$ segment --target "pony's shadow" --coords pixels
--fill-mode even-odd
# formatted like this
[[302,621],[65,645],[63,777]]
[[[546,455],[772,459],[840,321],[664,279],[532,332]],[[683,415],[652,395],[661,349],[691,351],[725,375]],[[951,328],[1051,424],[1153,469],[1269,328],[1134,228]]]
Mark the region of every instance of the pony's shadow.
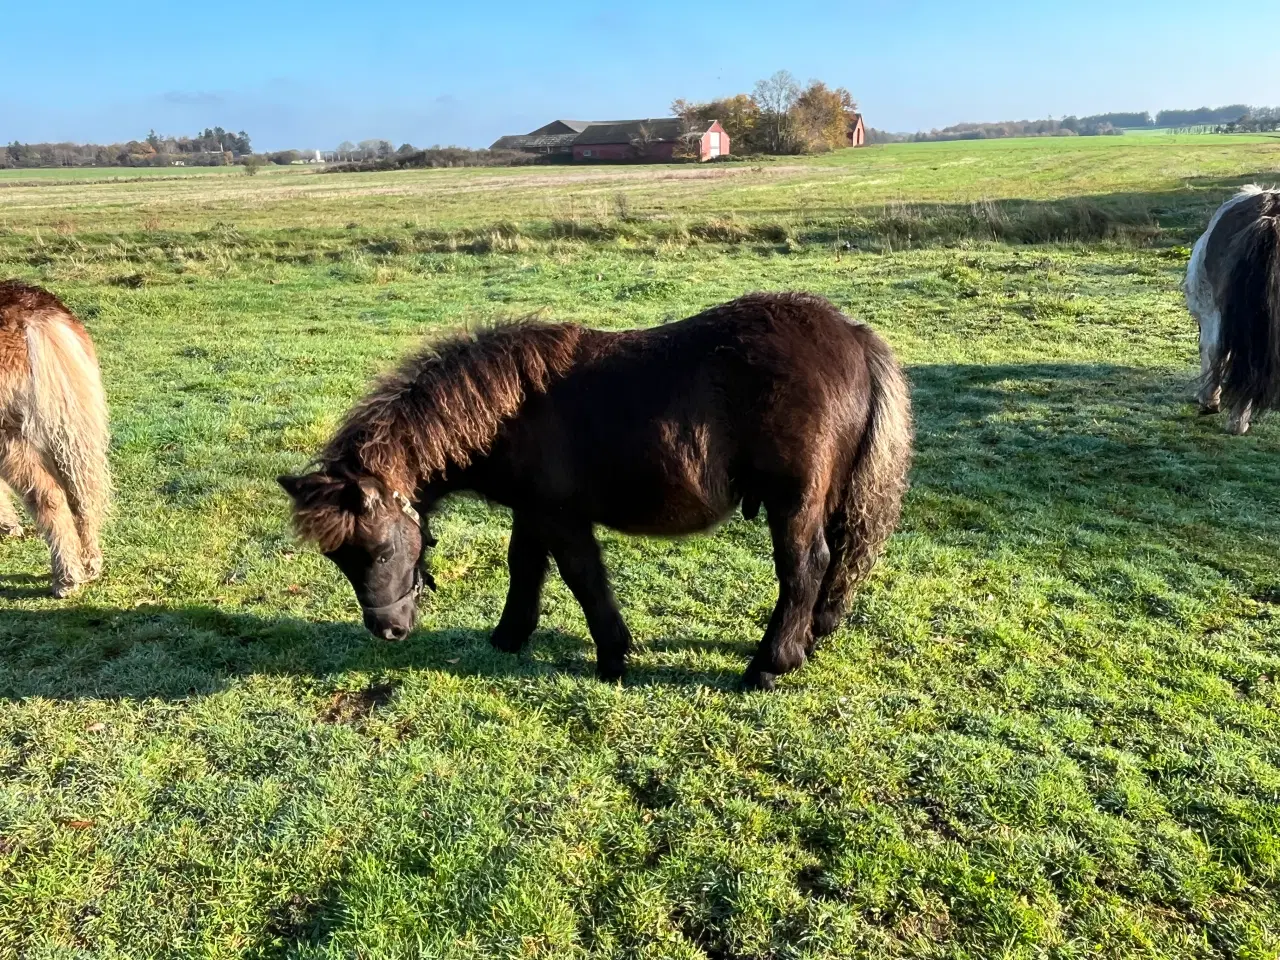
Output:
[[49,578],[30,574],[0,574],[0,599],[12,601],[34,599],[49,596]]
[[[64,700],[87,698],[118,700],[149,699],[180,700],[215,693],[234,678],[255,675],[289,675],[322,679],[352,671],[377,676],[408,670],[436,670],[462,677],[479,676],[501,683],[522,684],[532,679],[566,676],[594,677],[595,651],[589,639],[554,630],[539,630],[518,656],[491,648],[488,629],[456,628],[416,631],[403,641],[394,644],[373,638],[356,622],[319,622],[226,611],[204,606],[151,606],[129,609],[76,605],[45,610],[9,610],[0,620],[0,699],[35,697]],[[731,688],[740,674],[662,665],[635,665],[628,671],[627,685],[677,684]]]

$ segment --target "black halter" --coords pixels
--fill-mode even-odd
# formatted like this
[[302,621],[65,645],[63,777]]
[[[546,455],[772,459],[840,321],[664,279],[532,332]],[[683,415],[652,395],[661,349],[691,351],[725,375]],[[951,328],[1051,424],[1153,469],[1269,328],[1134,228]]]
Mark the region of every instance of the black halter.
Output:
[[418,512],[404,495],[395,490],[392,497],[400,506],[401,512],[418,526],[420,534],[421,550],[419,557],[414,567],[410,590],[389,604],[372,607],[361,604],[363,611],[376,617],[393,610],[398,607],[411,597],[416,601],[425,588],[436,591],[438,586],[426,564],[426,551],[437,544],[435,538],[430,535]]

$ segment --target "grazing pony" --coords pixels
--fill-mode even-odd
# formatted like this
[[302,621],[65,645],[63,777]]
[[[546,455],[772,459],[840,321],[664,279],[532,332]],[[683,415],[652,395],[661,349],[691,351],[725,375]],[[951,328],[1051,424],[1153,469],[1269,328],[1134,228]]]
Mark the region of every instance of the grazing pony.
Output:
[[1248,431],[1251,417],[1275,406],[1280,399],[1280,191],[1248,186],[1219,209],[1193,249],[1185,284],[1188,307],[1199,323],[1201,378],[1198,399],[1202,413],[1215,413],[1225,404],[1229,412],[1227,431],[1240,436]]
[[651,329],[605,332],[572,324],[518,323],[449,339],[409,359],[351,411],[320,454],[314,472],[278,478],[293,501],[295,528],[333,560],[353,585],[368,630],[385,639],[401,639],[414,627],[425,550],[434,543],[423,519],[446,494],[467,489],[512,509],[508,597],[491,643],[503,651],[518,652],[534,632],[550,557],[583,609],[597,649],[597,674],[603,679],[621,678],[631,638],[612,594],[592,526],[648,535],[683,535],[707,530],[724,521],[740,503],[749,519],[766,508],[780,593],[765,635],[743,680],[748,687],[771,688],[777,676],[802,666],[817,640],[835,630],[846,611],[853,585],[866,575],[897,521],[912,450],[912,420],[908,386],[890,349],[869,327],[851,321],[821,297],[793,293],[750,295],[684,320]]
[[[20,492],[52,554],[52,590],[55,597],[64,597],[101,573],[103,563],[98,531],[109,501],[108,440],[107,410],[94,347],[85,328],[53,293],[15,281],[0,282],[0,479]],[[7,487],[0,483],[0,535],[19,535],[23,532]]]

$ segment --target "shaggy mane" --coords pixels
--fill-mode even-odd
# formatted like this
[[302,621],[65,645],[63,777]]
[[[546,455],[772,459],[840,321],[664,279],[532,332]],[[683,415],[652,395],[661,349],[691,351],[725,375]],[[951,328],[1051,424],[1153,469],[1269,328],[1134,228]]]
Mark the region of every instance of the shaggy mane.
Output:
[[449,337],[406,359],[396,371],[384,377],[370,394],[351,409],[318,458],[323,470],[334,475],[372,474],[390,488],[411,495],[417,486],[441,475],[451,468],[465,468],[476,455],[486,454],[505,420],[514,415],[529,396],[541,393],[571,369],[584,328],[574,324],[555,324],[525,320]]

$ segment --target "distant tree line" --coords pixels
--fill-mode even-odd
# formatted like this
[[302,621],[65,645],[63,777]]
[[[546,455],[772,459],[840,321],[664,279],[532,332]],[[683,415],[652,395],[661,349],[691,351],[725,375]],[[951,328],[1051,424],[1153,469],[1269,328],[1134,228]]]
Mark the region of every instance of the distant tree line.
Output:
[[1154,126],[1165,128],[1174,128],[1215,126],[1236,122],[1250,112],[1251,108],[1245,104],[1234,104],[1216,108],[1203,107],[1190,110],[1162,110],[1156,116]]
[[342,148],[334,152],[334,159],[339,161],[325,167],[324,172],[366,172],[421,168],[517,166],[545,162],[547,158],[519,151],[479,149],[471,149],[453,146],[436,146],[420,149],[406,143],[393,151],[380,151],[371,156],[364,157],[352,156],[350,160],[344,160]]
[[1079,118],[1072,116],[1057,120],[1052,119],[1038,120],[1010,121],[991,123],[962,123],[944,128],[910,134],[891,134],[881,131],[868,131],[868,142],[875,143],[904,142],[936,142],[1015,138],[1095,136],[1121,135],[1124,130],[1102,116]]
[[1069,116],[1062,119],[1011,121],[992,123],[963,123],[943,128],[911,134],[897,134],[868,128],[867,143],[924,142],[1011,138],[1122,135],[1126,129],[1161,128],[1185,129],[1190,128],[1212,129],[1222,133],[1249,132],[1269,132],[1277,129],[1277,108],[1260,108],[1237,104],[1223,107],[1188,110],[1162,110],[1153,117],[1149,112],[1115,112],[1081,117]]
[[779,71],[770,77],[756,83],[752,92],[701,102],[678,99],[671,104],[671,112],[692,124],[705,124],[718,120],[730,138],[732,151],[736,154],[797,154],[823,152],[845,146],[857,109],[856,101],[846,88],[829,86],[816,79],[802,87],[788,71]]
[[1238,119],[1215,127],[1215,132],[1222,133],[1259,133],[1280,131],[1280,107],[1254,107]]
[[245,131],[235,133],[214,126],[194,136],[160,136],[152,129],[146,138],[108,145],[72,143],[22,143],[16,140],[6,146],[0,154],[0,167],[15,168],[120,166],[165,166],[178,162],[188,165],[224,165],[252,152],[250,137]]

